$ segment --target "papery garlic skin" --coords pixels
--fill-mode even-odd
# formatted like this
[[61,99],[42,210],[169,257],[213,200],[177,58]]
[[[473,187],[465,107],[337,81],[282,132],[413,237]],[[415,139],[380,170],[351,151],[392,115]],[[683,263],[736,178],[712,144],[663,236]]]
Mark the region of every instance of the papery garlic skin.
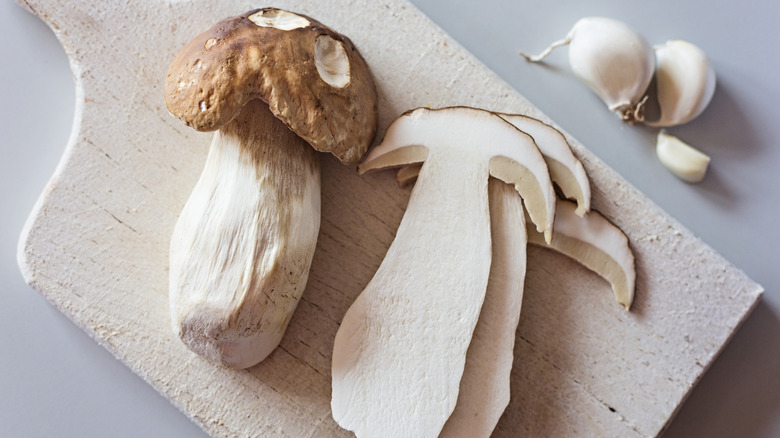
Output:
[[600,17],[587,17],[578,21],[569,34],[570,40],[569,59],[573,73],[604,101],[609,109],[628,121],[634,121],[637,113],[641,113],[642,100],[652,79],[655,65],[655,56],[652,48],[645,38],[624,23],[612,19]]
[[658,133],[656,149],[657,156],[661,163],[674,174],[682,180],[692,183],[700,182],[705,176],[710,161],[710,157],[682,141],[678,138],[662,131]]
[[645,121],[645,125],[657,127],[668,127],[680,125],[688,122],[700,115],[709,104],[714,94],[716,83],[716,76],[711,62],[703,50],[691,43],[679,40],[674,40],[655,47],[656,65],[656,77],[658,101],[660,109],[660,118],[655,121]]

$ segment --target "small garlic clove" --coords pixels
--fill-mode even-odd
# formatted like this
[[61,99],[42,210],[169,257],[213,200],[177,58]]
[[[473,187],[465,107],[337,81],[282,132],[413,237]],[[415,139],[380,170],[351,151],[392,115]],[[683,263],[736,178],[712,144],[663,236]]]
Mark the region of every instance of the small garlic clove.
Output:
[[630,123],[641,121],[643,109],[645,93],[652,79],[655,67],[655,56],[652,48],[645,38],[625,24],[617,20],[601,17],[586,17],[579,20],[570,31],[566,38],[553,43],[538,56],[531,56],[521,53],[528,61],[539,62],[556,47],[569,45],[569,60],[573,73],[604,101],[608,108]]
[[700,182],[704,178],[710,161],[710,157],[682,141],[678,138],[662,131],[658,133],[656,151],[658,158],[663,165],[679,178],[687,182],[694,183]]
[[688,122],[700,115],[710,102],[714,93],[716,82],[716,77],[712,64],[706,54],[698,47],[686,41],[675,40],[655,47],[656,61],[656,79],[660,116],[658,120],[650,122],[644,121],[646,125],[657,127],[668,127],[680,125]]

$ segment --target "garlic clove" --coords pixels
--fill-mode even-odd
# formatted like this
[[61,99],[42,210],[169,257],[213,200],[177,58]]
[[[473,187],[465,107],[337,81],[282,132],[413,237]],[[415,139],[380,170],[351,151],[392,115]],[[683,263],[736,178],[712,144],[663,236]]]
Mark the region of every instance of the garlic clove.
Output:
[[658,135],[657,140],[656,153],[661,163],[674,174],[682,180],[692,183],[700,182],[705,176],[710,160],[709,156],[687,144],[676,137],[661,131]]
[[711,62],[703,50],[691,43],[679,40],[675,40],[655,47],[656,63],[656,78],[660,118],[653,122],[644,121],[646,125],[657,127],[668,127],[680,125],[688,122],[700,115],[710,102],[714,93],[716,82],[716,76]]
[[521,55],[532,62],[539,62],[556,47],[569,45],[569,60],[573,73],[606,103],[609,109],[630,123],[642,120],[645,93],[652,79],[655,67],[655,57],[653,49],[644,37],[622,22],[613,19],[601,17],[586,17],[579,20],[570,31],[566,38],[553,43],[538,56]]
[[642,99],[652,79],[655,63],[652,47],[642,36],[625,24],[619,21],[601,17],[589,17],[579,21],[572,30],[572,40],[569,53],[569,59],[573,72],[577,76],[606,103],[609,109],[624,117],[633,117],[633,113]]

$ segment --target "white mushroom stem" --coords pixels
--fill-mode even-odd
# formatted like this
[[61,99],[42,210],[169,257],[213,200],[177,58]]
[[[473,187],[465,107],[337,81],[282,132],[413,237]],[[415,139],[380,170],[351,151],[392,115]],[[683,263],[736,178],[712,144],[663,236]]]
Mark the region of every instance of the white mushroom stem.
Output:
[[395,238],[375,276],[347,312],[335,339],[332,365],[333,391],[332,407],[334,419],[344,428],[354,431],[358,437],[399,436],[436,437],[454,409],[468,349],[486,292],[491,260],[491,242],[488,206],[488,179],[491,174],[512,183],[524,195],[541,231],[551,233],[550,222],[554,214],[554,195],[545,163],[532,139],[493,113],[467,108],[449,108],[432,111],[420,109],[402,116],[389,127],[383,143],[370,152],[361,166],[361,171],[425,161]]
[[468,351],[456,406],[438,438],[470,438],[489,437],[510,401],[510,382],[514,353],[515,335],[520,318],[526,268],[526,238],[522,200],[512,187],[496,179],[491,179],[489,183],[490,220],[493,249],[488,286],[478,322]]
[[315,152],[271,113],[267,106],[258,100],[249,102],[236,118],[215,134],[203,172],[182,212],[173,232],[170,253],[170,305],[174,330],[191,350],[211,360],[232,368],[246,368],[264,359],[279,343],[305,287],[318,233],[320,220],[320,181],[319,162]]

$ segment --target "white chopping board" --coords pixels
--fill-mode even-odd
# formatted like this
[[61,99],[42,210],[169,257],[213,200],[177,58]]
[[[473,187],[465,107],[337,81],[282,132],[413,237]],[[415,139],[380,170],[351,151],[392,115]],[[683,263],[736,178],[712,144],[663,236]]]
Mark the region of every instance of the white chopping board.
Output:
[[[409,192],[397,188],[392,172],[363,177],[323,155],[323,224],[308,287],[281,347],[266,362],[245,372],[218,369],[187,351],[171,333],[167,307],[167,262],[168,240],[173,224],[203,165],[210,135],[195,133],[167,114],[162,99],[162,86],[169,60],[189,39],[218,20],[260,6],[246,2],[122,2],[34,0],[23,4],[52,26],[70,58],[77,86],[76,124],[62,163],[36,206],[25,229],[20,257],[26,280],[79,325],[214,436],[349,436],[330,418],[330,351],[339,320],[379,265],[404,211]],[[591,176],[595,206],[628,234],[637,257],[637,296],[632,313],[622,311],[605,282],[562,256],[530,247],[525,299],[517,340],[511,404],[496,430],[495,436],[605,436],[638,437],[657,435],[759,297],[762,289],[667,216],[572,138],[573,147]],[[499,111],[525,113],[550,121],[406,2],[337,0],[325,2],[281,1],[270,5],[306,13],[352,38],[370,65],[379,84],[381,128],[403,111],[418,106],[472,105]]]

